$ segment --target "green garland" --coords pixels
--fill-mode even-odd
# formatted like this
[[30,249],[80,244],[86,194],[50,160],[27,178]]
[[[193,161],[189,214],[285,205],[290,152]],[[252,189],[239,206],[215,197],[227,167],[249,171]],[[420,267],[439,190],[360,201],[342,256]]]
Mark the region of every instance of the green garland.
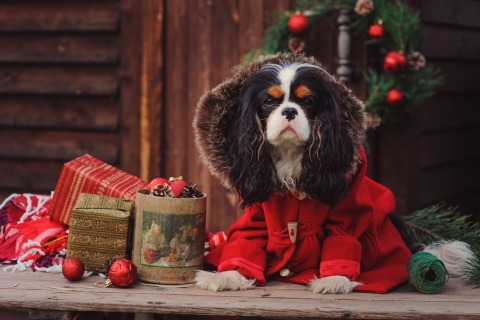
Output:
[[[375,45],[382,57],[393,51],[401,54],[404,58],[404,67],[401,71],[387,72],[381,68],[371,68],[363,74],[368,85],[368,96],[365,102],[366,111],[378,115],[383,121],[393,115],[407,112],[420,103],[434,94],[436,87],[443,83],[443,78],[439,71],[426,64],[424,56],[417,51],[418,46],[421,36],[420,15],[401,1],[394,2],[383,0],[326,0],[322,1],[306,0],[297,1],[295,12],[283,12],[278,18],[278,22],[265,32],[263,48],[252,51],[246,56],[246,60],[250,60],[260,55],[273,54],[280,52],[290,52],[289,44],[294,38],[303,42],[303,36],[294,36],[288,26],[289,21],[292,16],[300,13],[307,17],[310,26],[314,26],[324,18],[331,17],[341,9],[350,9],[352,21],[351,28],[356,35],[368,35],[372,26],[382,29],[383,35],[367,39],[364,44]],[[363,4],[371,5],[373,10],[363,10],[358,8]],[[392,102],[392,97],[398,99]]]
[[466,281],[466,284],[472,285],[476,288],[480,287],[480,224],[472,222],[469,216],[460,214],[456,208],[448,206],[444,203],[440,203],[414,212],[404,217],[407,224],[407,230],[410,236],[418,243],[430,244],[440,240],[456,240],[463,241],[469,244],[472,251],[473,255],[466,263],[463,270],[463,277]]

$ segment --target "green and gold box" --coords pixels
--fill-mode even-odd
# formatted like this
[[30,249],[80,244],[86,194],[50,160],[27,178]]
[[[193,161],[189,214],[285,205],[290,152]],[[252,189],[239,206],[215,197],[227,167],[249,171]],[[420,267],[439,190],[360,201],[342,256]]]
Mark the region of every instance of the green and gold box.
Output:
[[123,258],[129,256],[128,239],[130,221],[132,218],[134,201],[93,194],[81,193],[73,209],[70,224],[69,238],[67,248],[67,258],[75,257],[81,260],[84,264],[87,271],[106,272],[106,262],[110,259]]

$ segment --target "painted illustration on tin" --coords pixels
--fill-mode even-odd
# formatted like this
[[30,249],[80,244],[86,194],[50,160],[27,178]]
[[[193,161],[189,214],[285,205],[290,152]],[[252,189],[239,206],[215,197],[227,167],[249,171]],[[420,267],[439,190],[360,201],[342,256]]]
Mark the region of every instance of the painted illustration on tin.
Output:
[[195,267],[203,264],[204,244],[204,231],[202,227],[204,224],[205,214],[172,214],[152,213],[143,211],[143,222],[141,236],[141,265],[164,267]]

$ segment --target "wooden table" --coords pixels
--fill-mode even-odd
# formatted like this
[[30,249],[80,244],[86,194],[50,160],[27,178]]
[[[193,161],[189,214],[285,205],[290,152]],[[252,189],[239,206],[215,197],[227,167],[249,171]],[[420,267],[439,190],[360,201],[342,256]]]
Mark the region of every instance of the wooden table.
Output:
[[273,282],[269,282],[267,286],[244,291],[226,292],[211,292],[197,289],[192,284],[184,287],[153,286],[139,283],[128,289],[103,288],[104,279],[98,276],[91,276],[76,282],[69,282],[61,274],[34,272],[29,271],[12,273],[0,271],[0,309],[16,309],[74,311],[123,312],[134,313],[217,315],[253,317],[304,318],[379,319],[480,319],[480,289],[463,286],[459,279],[450,279],[439,294],[420,294],[408,284],[391,293],[383,295],[377,294],[356,293],[335,295],[326,295],[314,294],[306,290],[306,286]]

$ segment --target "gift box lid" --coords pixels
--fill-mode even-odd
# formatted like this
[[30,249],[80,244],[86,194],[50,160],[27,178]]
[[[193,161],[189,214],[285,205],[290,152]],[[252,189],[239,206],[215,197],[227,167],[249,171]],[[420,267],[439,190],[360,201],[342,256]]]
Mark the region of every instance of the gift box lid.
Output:
[[129,200],[99,195],[85,193],[81,193],[74,207],[73,211],[77,213],[77,212],[94,211],[98,214],[119,218],[128,218],[131,214],[134,203],[132,200]]

